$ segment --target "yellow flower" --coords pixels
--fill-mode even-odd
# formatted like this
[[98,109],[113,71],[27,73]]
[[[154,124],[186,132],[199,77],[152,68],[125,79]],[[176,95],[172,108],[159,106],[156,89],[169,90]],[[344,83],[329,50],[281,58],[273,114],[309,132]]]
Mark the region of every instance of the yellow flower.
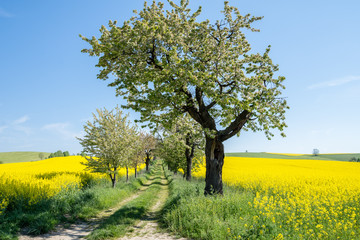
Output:
[[275,238],[275,240],[283,240],[284,238],[282,234],[280,232]]

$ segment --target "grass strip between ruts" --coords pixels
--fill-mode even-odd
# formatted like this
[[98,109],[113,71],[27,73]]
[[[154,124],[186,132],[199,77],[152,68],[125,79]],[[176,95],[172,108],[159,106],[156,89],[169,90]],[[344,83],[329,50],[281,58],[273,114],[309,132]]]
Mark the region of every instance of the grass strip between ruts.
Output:
[[139,220],[144,217],[146,213],[154,203],[161,188],[161,177],[162,173],[158,165],[155,171],[154,170],[152,181],[149,185],[147,189],[136,198],[122,207],[117,211],[109,217],[104,220],[97,229],[94,230],[91,234],[87,236],[87,239],[95,240],[102,239],[109,239],[124,236],[128,230],[128,228],[132,226]]

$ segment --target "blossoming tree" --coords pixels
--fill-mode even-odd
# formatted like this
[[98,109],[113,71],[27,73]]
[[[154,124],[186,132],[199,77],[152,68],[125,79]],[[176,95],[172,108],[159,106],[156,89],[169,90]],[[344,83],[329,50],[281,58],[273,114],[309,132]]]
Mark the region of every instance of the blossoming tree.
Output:
[[182,0],[178,5],[169,0],[172,9],[165,11],[163,3],[154,1],[150,6],[145,3],[143,10],[118,27],[116,21],[109,21],[109,29],[102,25],[100,37],[82,38],[90,44],[92,48],[82,50],[92,56],[99,56],[97,67],[101,68],[98,79],[108,80],[110,74],[116,77],[108,85],[116,88],[116,94],[124,97],[129,103],[125,106],[141,113],[141,121],[161,122],[164,111],[167,117],[174,118],[186,112],[201,125],[205,133],[206,177],[205,194],[222,194],[222,168],[224,161],[224,149],[223,142],[236,135],[242,130],[263,131],[269,139],[273,136],[272,129],[284,130],[285,125],[285,111],[288,107],[286,101],[281,96],[285,77],[273,75],[278,69],[269,56],[270,46],[262,53],[250,53],[251,47],[242,30],[259,31],[251,25],[262,17],[242,16],[238,9],[225,2],[223,12],[224,18],[211,24],[209,20],[198,21],[197,17],[201,14],[201,7],[193,13],[188,7],[189,0]]

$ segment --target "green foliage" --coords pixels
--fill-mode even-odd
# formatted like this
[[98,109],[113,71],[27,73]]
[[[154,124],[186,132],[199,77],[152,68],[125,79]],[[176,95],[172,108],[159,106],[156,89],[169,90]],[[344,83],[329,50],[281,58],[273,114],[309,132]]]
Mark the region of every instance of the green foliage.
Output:
[[44,153],[40,152],[42,153],[39,153],[39,157],[42,161],[45,157]]
[[159,155],[173,172],[177,172],[179,168],[183,169],[186,174],[187,162],[189,159],[192,163],[192,167],[196,169],[202,162],[204,154],[204,135],[201,126],[191,118],[188,114],[181,116],[175,120],[167,122],[161,127],[157,126],[157,131],[162,133],[161,141],[158,144],[158,153]]
[[185,147],[182,142],[178,139],[176,135],[169,135],[163,139],[163,142],[159,144],[158,149],[159,147],[158,153],[159,157],[161,157],[167,165],[171,171],[176,172],[181,168],[186,169],[186,164]]
[[360,158],[352,157],[350,160],[350,162],[360,162]]
[[318,156],[319,154],[319,150],[317,149],[313,149],[313,154],[314,156]]
[[[217,136],[221,142],[239,133],[242,128],[246,130],[263,131],[268,138],[273,137],[272,130],[277,128],[281,133],[285,126],[285,111],[288,107],[285,99],[281,97],[281,92],[284,87],[282,83],[285,79],[283,76],[275,77],[278,66],[272,63],[270,56],[270,45],[262,54],[250,52],[251,48],[242,30],[259,31],[251,26],[262,17],[242,16],[237,8],[230,6],[225,2],[223,12],[224,16],[222,20],[211,24],[209,20],[198,21],[197,17],[201,14],[201,7],[193,13],[188,7],[189,1],[181,1],[179,6],[169,0],[171,11],[164,11],[164,4],[160,2],[149,5],[145,2],[144,9],[120,26],[115,22],[109,21],[109,30],[103,25],[100,30],[102,35],[98,39],[94,37],[88,38],[81,36],[92,47],[81,51],[92,56],[99,56],[99,61],[96,66],[101,68],[98,79],[108,80],[110,75],[115,75],[115,80],[108,85],[116,88],[117,95],[123,96],[128,102],[127,108],[131,108],[141,113],[141,121],[164,122],[163,114],[166,113],[166,118],[174,119],[182,113],[187,111],[207,131],[209,136],[213,137]],[[226,129],[217,130],[219,125]]]
[[78,139],[83,147],[83,153],[86,154],[86,162],[83,163],[87,168],[93,172],[107,173],[111,179],[113,187],[115,186],[117,175],[121,167],[129,168],[131,164],[130,158],[131,159],[136,140],[138,134],[136,126],[132,126],[130,121],[126,120],[128,116],[124,116],[121,110],[117,106],[114,110],[110,111],[104,108],[103,110],[97,109],[97,115],[93,113],[93,122],[88,121],[84,127],[85,134],[83,138],[78,138]]
[[48,157],[49,158],[59,157],[63,157],[70,156],[69,152],[68,151],[64,151],[64,152],[60,150],[59,150],[55,152],[50,154]]
[[53,156],[58,157],[64,157],[64,155],[62,151],[60,150],[59,150],[53,154],[55,155]]
[[[213,191],[222,194],[221,169],[222,169],[224,148],[222,143],[235,135],[239,135],[241,130],[263,131],[268,139],[274,136],[273,130],[279,130],[281,135],[285,137],[283,131],[286,126],[285,119],[285,111],[289,108],[282,94],[284,77],[275,75],[279,68],[270,58],[270,45],[261,53],[251,53],[251,47],[242,30],[255,32],[259,30],[252,27],[253,23],[262,18],[249,15],[242,16],[237,8],[230,6],[225,0],[222,20],[212,23],[208,20],[198,21],[198,17],[201,13],[201,6],[194,13],[188,8],[189,1],[182,0],[178,6],[172,0],[168,1],[172,9],[165,11],[163,3],[154,1],[150,6],[145,1],[143,10],[118,27],[117,22],[109,21],[109,30],[103,25],[100,30],[102,36],[89,38],[81,36],[83,40],[90,44],[90,48],[81,51],[100,58],[96,66],[100,68],[99,79],[105,80],[114,79],[107,85],[116,88],[116,94],[124,97],[127,101],[126,107],[141,113],[140,122],[146,122],[152,127],[157,124],[165,124],[169,119],[173,120],[184,113],[188,113],[193,119],[201,125],[206,136],[206,153],[207,171],[210,175],[206,180],[207,195]],[[221,168],[213,168],[209,163],[216,160]],[[210,181],[219,177],[218,181]]]

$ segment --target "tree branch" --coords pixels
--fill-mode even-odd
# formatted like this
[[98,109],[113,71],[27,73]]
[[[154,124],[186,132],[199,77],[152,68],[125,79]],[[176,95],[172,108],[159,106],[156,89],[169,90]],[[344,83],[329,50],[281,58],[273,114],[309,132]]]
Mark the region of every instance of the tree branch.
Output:
[[219,140],[222,142],[232,137],[238,133],[249,119],[251,115],[251,114],[249,111],[245,110],[240,114],[239,114],[231,124],[225,129],[221,131],[219,131]]

